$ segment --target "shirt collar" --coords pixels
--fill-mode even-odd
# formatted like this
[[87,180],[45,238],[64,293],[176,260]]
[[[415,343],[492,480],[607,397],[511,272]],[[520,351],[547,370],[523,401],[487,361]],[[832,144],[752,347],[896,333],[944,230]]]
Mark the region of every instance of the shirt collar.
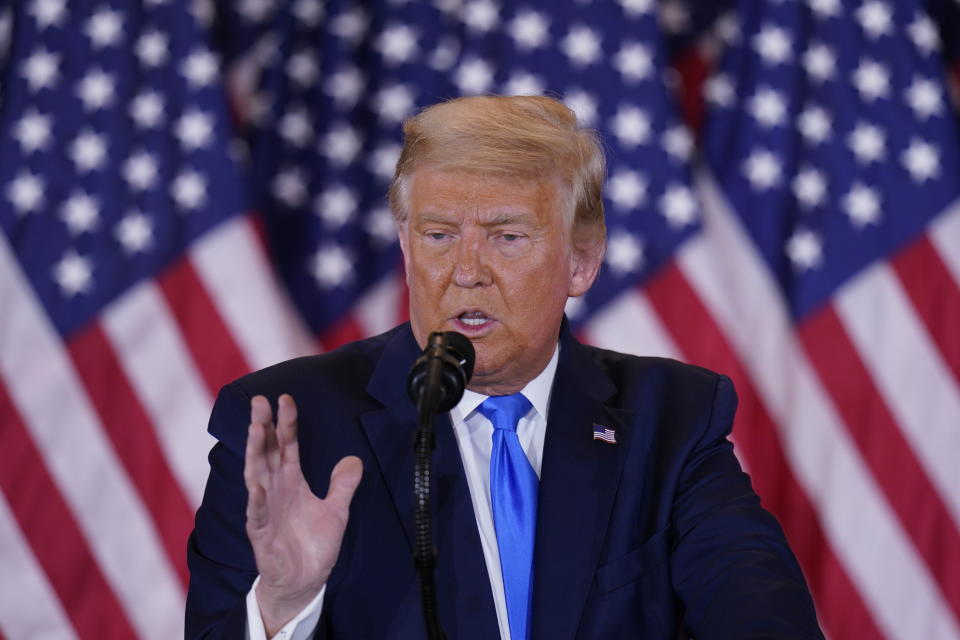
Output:
[[[558,364],[559,352],[559,343],[558,343],[550,360],[544,369],[520,391],[530,402],[536,411],[546,420],[549,404],[551,390]],[[452,421],[456,423],[465,421],[489,396],[466,389],[461,400],[450,412]]]

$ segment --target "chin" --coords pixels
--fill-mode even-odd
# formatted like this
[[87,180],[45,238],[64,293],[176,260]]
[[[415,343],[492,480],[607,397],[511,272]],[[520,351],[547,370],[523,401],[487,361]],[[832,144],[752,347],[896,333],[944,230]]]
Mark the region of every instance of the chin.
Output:
[[476,356],[472,378],[474,380],[478,380],[485,379],[492,375],[495,375],[498,369],[495,362],[492,362],[489,354],[482,344],[473,343],[476,351]]

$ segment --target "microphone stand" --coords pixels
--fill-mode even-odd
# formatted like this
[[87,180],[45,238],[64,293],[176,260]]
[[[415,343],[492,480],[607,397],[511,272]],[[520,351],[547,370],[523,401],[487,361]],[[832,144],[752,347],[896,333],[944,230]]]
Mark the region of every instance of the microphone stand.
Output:
[[419,426],[414,439],[414,503],[415,529],[414,560],[419,576],[421,598],[428,640],[446,640],[445,635],[440,624],[438,615],[435,571],[437,552],[433,544],[430,498],[431,494],[432,452],[436,447],[433,419],[437,412],[440,401],[440,380],[442,372],[441,358],[432,358],[429,365],[426,382],[418,403]]

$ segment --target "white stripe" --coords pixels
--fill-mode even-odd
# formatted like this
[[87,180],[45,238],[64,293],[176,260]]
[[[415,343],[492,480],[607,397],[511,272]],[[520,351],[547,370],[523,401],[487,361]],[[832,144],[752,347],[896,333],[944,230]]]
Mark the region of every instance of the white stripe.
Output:
[[202,497],[208,468],[206,456],[215,442],[205,429],[213,401],[193,362],[166,301],[152,282],[143,282],[129,291],[109,306],[103,314],[101,323],[129,380],[153,425],[166,458],[192,507],[198,506]]
[[953,377],[915,312],[899,281],[886,263],[871,266],[839,291],[835,303],[837,312],[901,430],[944,500],[956,523],[960,525],[960,466],[960,392]]
[[689,281],[731,341],[774,420],[793,471],[820,514],[827,537],[854,584],[885,633],[891,638],[910,640],[917,638],[960,639],[960,628],[920,558],[875,484],[794,334],[792,324],[769,270],[710,180],[702,176],[698,186],[705,205],[705,231],[682,249],[678,259]]
[[8,638],[56,638],[66,640],[78,637],[71,624],[44,572],[37,562],[27,541],[20,530],[4,496],[0,492],[0,567],[4,567],[0,573],[0,629]]
[[243,215],[225,222],[194,243],[189,254],[197,274],[224,320],[239,348],[252,368],[257,369],[298,356],[316,352],[317,347],[302,319],[296,312],[263,252],[248,217]]
[[929,230],[929,236],[938,253],[956,282],[960,284],[960,199],[935,219]]
[[166,640],[182,634],[183,591],[146,512],[113,451],[54,328],[36,300],[7,244],[6,238],[0,235],[0,366],[0,373],[6,380],[12,400],[20,410],[50,472],[73,513],[96,560],[140,636],[146,639]]
[[591,318],[586,327],[586,338],[592,344],[599,347],[637,355],[654,356],[682,359],[681,351],[668,334],[645,294],[637,290],[631,290],[623,294],[606,306]]
[[398,322],[404,289],[401,285],[402,272],[396,270],[384,277],[360,299],[354,307],[353,314],[364,336],[371,336],[380,334],[394,327]]

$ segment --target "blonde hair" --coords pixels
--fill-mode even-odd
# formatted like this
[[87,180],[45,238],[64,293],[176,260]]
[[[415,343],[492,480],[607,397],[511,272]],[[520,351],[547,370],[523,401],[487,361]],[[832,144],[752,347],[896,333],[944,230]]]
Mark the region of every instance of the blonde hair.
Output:
[[594,131],[579,127],[574,113],[559,101],[547,97],[533,96],[508,97],[492,96],[473,96],[451,100],[428,107],[404,122],[404,144],[388,194],[390,206],[398,223],[403,223],[409,215],[409,180],[416,171],[425,168],[437,170],[461,170],[499,175],[553,178],[559,181],[561,201],[571,226],[573,244],[579,248],[602,248],[605,240],[602,187],[605,171],[605,161],[598,134]]

